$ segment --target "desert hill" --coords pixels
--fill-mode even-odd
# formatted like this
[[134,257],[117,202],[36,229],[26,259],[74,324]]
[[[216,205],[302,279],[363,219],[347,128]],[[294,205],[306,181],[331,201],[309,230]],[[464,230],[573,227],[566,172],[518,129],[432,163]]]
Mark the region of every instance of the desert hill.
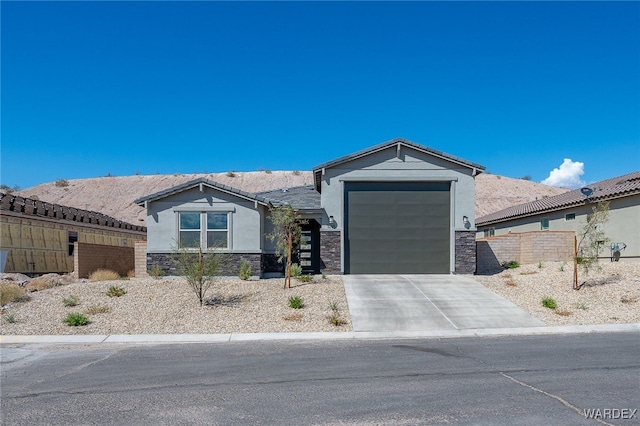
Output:
[[[102,213],[123,221],[138,225],[146,225],[146,211],[133,203],[135,199],[202,177],[248,192],[258,192],[281,188],[313,184],[313,172],[283,171],[257,171],[249,172],[193,174],[113,176],[52,182],[39,185],[16,192],[18,195],[43,201]],[[476,177],[476,216],[479,217],[511,206],[562,193],[568,190],[524,180],[483,173]]]

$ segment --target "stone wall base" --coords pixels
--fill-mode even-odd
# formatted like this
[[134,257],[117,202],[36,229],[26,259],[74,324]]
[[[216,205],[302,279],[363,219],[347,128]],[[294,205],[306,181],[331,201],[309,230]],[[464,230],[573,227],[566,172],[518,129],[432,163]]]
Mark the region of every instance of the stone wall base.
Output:
[[454,272],[457,274],[474,274],[476,270],[476,252],[475,231],[455,231],[455,267]]

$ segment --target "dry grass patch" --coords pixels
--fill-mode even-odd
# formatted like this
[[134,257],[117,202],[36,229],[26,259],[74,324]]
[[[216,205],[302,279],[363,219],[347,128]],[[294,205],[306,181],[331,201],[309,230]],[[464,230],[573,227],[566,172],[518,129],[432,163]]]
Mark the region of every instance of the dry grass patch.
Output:
[[92,305],[85,310],[85,313],[88,315],[102,314],[110,312],[110,307],[105,305]]
[[533,275],[539,273],[536,271],[524,271],[519,274],[521,275]]
[[515,280],[511,279],[508,280],[504,282],[506,286],[515,287],[517,286],[517,282]]
[[556,309],[553,311],[556,315],[563,316],[569,316],[573,313],[571,311],[564,309],[559,309],[561,310]]
[[120,278],[118,273],[114,271],[105,269],[99,269],[91,273],[89,277],[89,281],[93,282],[104,281],[119,280]]
[[303,318],[303,314],[301,313],[297,313],[289,315],[288,315],[282,318],[286,321],[301,321]]
[[3,306],[9,303],[14,302],[22,302],[30,300],[30,297],[25,289],[14,283],[2,283],[0,286],[0,306]]

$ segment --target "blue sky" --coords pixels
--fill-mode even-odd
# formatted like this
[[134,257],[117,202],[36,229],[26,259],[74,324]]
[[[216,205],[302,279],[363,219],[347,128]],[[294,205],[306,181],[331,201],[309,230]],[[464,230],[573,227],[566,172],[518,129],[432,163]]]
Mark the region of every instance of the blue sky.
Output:
[[190,2],[1,2],[1,184],[25,188],[54,180],[120,175],[271,170],[311,170],[314,166],[399,136],[483,165],[493,174],[544,181],[555,168],[557,177],[545,182],[576,186],[640,170],[640,2]]

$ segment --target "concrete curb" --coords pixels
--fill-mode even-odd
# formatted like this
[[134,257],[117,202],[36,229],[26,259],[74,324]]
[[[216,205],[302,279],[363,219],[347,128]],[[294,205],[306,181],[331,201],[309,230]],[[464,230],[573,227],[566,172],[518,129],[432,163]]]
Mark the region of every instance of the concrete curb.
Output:
[[17,344],[101,344],[105,343],[124,344],[144,344],[219,343],[256,341],[299,340],[350,340],[354,339],[367,340],[396,339],[441,338],[540,335],[600,333],[609,332],[640,332],[640,323],[624,324],[585,325],[573,326],[552,326],[509,328],[477,329],[414,331],[380,332],[320,332],[298,333],[242,333],[220,334],[155,334],[133,335],[36,335],[24,336],[10,335],[0,336],[0,345]]

